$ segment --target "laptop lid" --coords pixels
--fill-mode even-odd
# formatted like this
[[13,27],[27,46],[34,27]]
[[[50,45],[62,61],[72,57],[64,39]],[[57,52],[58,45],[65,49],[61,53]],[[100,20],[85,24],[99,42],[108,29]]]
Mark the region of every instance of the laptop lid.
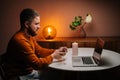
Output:
[[95,51],[94,49],[93,57],[98,64],[101,59],[101,56],[104,45],[104,43],[105,43],[103,39],[99,38],[98,37],[96,44]]

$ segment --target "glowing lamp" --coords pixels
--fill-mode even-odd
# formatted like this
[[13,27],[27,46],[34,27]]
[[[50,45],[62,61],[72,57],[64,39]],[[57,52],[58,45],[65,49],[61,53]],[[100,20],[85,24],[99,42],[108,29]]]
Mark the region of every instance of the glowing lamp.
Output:
[[56,36],[56,32],[57,34],[56,29],[54,26],[48,25],[49,26],[45,26],[43,29],[43,37],[46,39],[54,39]]

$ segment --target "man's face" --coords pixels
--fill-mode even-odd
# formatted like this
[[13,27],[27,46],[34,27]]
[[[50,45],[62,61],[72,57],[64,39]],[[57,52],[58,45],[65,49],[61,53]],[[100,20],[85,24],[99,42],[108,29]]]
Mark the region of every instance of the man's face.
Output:
[[32,22],[28,25],[28,33],[32,36],[38,35],[37,34],[37,33],[40,27],[40,17],[38,16],[34,18]]

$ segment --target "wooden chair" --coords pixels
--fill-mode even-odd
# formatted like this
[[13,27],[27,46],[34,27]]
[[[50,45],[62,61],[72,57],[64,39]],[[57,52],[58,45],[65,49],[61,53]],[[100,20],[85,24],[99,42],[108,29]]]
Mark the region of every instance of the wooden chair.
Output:
[[3,69],[3,65],[1,59],[2,59],[2,55],[0,55],[0,75],[2,79],[2,80],[6,80],[6,78],[5,73]]
[[0,76],[2,79],[3,80],[20,80],[20,78],[19,77],[15,77],[11,79],[10,78],[8,79],[5,74],[5,72],[3,66],[4,66],[2,62],[2,55],[0,55]]
[[6,78],[4,72],[2,68],[2,64],[0,64],[0,75],[2,79],[2,80],[6,80]]
[[2,55],[0,55],[0,76],[2,79],[3,80],[39,80],[37,79],[30,79],[22,78],[21,76],[15,77],[10,78],[6,77],[4,68],[4,64],[2,62]]

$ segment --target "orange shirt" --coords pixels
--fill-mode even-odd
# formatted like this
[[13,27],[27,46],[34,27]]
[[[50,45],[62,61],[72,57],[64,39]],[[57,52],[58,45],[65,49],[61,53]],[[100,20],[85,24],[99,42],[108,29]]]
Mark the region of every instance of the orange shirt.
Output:
[[13,36],[8,45],[6,54],[3,56],[5,56],[4,60],[5,68],[6,72],[12,75],[12,74],[17,75],[17,74],[20,75],[26,74],[31,72],[34,69],[39,70],[43,68],[45,66],[51,63],[53,59],[52,56],[49,55],[51,54],[55,51],[53,49],[49,49],[43,48],[40,46],[38,44],[34,39],[33,37],[26,37],[22,31],[20,31],[18,32]]

